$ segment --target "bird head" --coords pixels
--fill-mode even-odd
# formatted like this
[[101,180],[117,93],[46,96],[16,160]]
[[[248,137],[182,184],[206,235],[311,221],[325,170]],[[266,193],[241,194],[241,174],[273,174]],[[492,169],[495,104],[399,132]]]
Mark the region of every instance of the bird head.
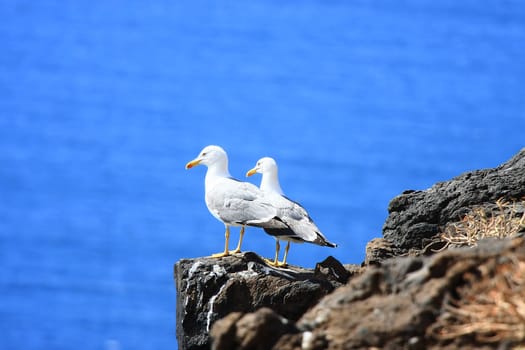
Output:
[[269,157],[265,157],[258,160],[255,167],[249,170],[246,174],[247,177],[250,176],[254,175],[255,173],[259,173],[261,174],[273,172],[277,171],[277,165],[274,159]]
[[186,164],[186,169],[189,169],[193,167],[201,164],[209,167],[214,164],[222,162],[227,162],[227,156],[225,151],[219,146],[211,145],[205,147],[199,154],[196,158]]

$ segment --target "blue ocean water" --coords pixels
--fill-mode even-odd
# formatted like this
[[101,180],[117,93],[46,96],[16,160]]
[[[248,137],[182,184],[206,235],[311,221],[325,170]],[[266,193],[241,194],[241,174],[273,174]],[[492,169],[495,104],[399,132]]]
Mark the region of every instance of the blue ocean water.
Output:
[[[302,203],[328,238],[340,245],[336,250],[310,245],[292,245],[288,262],[311,267],[330,254],[345,263],[361,263],[367,240],[380,236],[389,200],[406,189],[423,189],[469,170],[498,166],[524,146],[525,110],[525,3],[519,0],[499,1],[346,1],[157,2],[145,3],[110,0],[101,2],[0,1],[0,311],[1,349],[175,349],[175,291],[171,269],[176,260],[218,253],[223,247],[223,226],[208,213],[203,200],[205,167],[185,170],[183,166],[207,144],[219,144],[229,152],[231,173],[241,179],[261,156],[273,156],[280,165],[281,185],[288,196]],[[259,230],[248,228],[243,248],[271,258],[275,241]],[[234,229],[232,247],[238,237]]]

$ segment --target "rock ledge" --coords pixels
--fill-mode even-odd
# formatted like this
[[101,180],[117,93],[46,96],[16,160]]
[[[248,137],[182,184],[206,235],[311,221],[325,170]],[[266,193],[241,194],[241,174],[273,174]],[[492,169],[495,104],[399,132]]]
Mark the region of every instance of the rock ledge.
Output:
[[317,265],[315,269],[307,269],[291,266],[287,268],[274,268],[269,266],[256,254],[249,252],[218,259],[210,258],[183,259],[175,264],[174,270],[177,292],[177,336],[180,349],[210,349],[209,333],[214,322],[232,313],[249,313],[268,306],[276,313],[273,317],[296,321],[322,297],[347,282],[352,273],[331,256]]
[[[525,222],[518,224],[519,230],[510,237],[498,240],[485,238],[474,248],[447,248],[440,234],[445,225],[457,222],[473,208],[481,208],[491,216],[497,199],[523,200],[525,196],[525,147],[509,161],[496,168],[469,172],[446,182],[439,183],[424,191],[406,191],[392,200],[388,206],[389,214],[383,228],[383,238],[372,239],[367,246],[366,258],[362,266],[343,265],[331,256],[311,270],[292,266],[287,269],[268,267],[259,256],[250,252],[218,259],[209,258],[183,259],[174,266],[177,291],[177,337],[180,350],[207,349],[221,350],[244,349],[306,350],[367,348],[408,349],[454,349],[458,348],[507,349],[525,345]],[[525,219],[525,201],[511,214]]]

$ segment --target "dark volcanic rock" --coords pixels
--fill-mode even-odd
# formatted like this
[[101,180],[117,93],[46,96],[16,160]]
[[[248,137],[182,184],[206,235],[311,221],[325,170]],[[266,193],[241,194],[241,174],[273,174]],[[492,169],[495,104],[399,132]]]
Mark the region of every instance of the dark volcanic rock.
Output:
[[458,221],[471,209],[475,206],[490,204],[501,198],[508,199],[519,199],[525,196],[525,147],[509,161],[494,169],[479,170],[463,174],[449,181],[436,184],[426,191],[407,191],[393,199],[388,206],[389,215],[383,227],[383,235],[385,239],[393,244],[391,255],[405,255],[413,251],[420,251],[431,242],[445,224]]
[[285,334],[298,332],[292,322],[280,316],[269,308],[262,308],[253,313],[242,314],[238,312],[232,313],[222,319],[217,321],[212,328],[211,335],[213,339],[212,350],[252,349],[255,350],[265,350],[270,349],[281,336]]
[[380,265],[384,261],[395,256],[395,252],[393,248],[394,247],[393,243],[385,239],[381,238],[375,238],[368,242],[366,247],[366,251],[364,265],[368,266],[371,265]]
[[[230,327],[223,324],[222,328],[230,335],[236,335],[240,344],[252,344],[253,333],[245,332],[250,324],[250,318],[243,317],[243,313],[248,313],[264,307],[269,307],[276,313],[274,317],[296,321],[322,297],[347,281],[349,273],[337,260],[330,258],[319,264],[315,270],[295,267],[281,268],[268,267],[260,257],[253,253],[246,253],[218,259],[212,258],[182,259],[174,266],[177,291],[177,336],[180,349],[210,349],[209,333],[214,322],[233,312],[239,312],[237,322],[245,322],[245,326]],[[252,327],[263,329],[268,328],[265,322],[255,325],[251,322]],[[217,332],[217,339],[232,340],[220,332]],[[266,319],[271,320],[273,316],[265,314]]]
[[[273,348],[281,350],[302,349],[314,350],[329,349],[352,349],[377,348],[396,349],[479,348],[500,348],[501,342],[487,342],[479,341],[474,337],[479,334],[462,334],[459,330],[457,336],[445,338],[440,336],[440,332],[449,330],[447,311],[446,305],[459,305],[470,301],[458,298],[459,289],[471,290],[473,284],[478,285],[478,290],[483,290],[490,302],[491,296],[499,287],[493,283],[496,276],[502,272],[499,268],[502,264],[512,265],[512,269],[507,271],[508,276],[519,276],[518,280],[525,278],[525,240],[521,237],[513,240],[508,239],[497,241],[493,240],[482,242],[479,247],[448,250],[429,257],[407,257],[388,260],[380,267],[370,266],[365,273],[354,278],[348,283],[322,299],[296,323],[298,331],[283,336]],[[475,324],[468,323],[464,326],[471,327],[475,333]],[[517,296],[518,303],[523,300],[521,296]],[[492,321],[486,320],[489,328]],[[478,311],[482,305],[475,305]],[[510,308],[512,304],[502,305]],[[462,329],[461,323],[457,329]],[[438,320],[446,326],[441,325]]]
[[[254,252],[219,259],[203,258],[179,261],[175,266],[177,292],[177,336],[180,349],[249,350],[253,349],[302,350],[379,348],[394,349],[454,349],[458,348],[505,349],[525,345],[525,307],[525,235],[499,240],[482,240],[475,248],[451,248],[438,252],[446,243],[437,236],[446,224],[455,223],[474,208],[486,212],[488,218],[499,206],[497,199],[517,200],[525,197],[525,148],[508,162],[496,168],[466,173],[447,182],[439,183],[425,191],[407,191],[391,201],[383,238],[374,239],[367,245],[365,262],[361,267],[353,265],[344,266],[331,257],[318,264],[314,270],[291,267],[285,269],[268,267]],[[509,209],[512,217],[524,217],[525,207],[522,202]]]

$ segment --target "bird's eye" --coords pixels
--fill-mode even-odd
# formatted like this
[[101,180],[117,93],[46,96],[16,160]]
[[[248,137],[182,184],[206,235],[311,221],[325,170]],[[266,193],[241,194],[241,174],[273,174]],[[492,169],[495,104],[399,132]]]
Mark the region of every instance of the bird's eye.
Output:
[[202,156],[206,156],[206,154],[208,153],[204,152],[203,151]]

